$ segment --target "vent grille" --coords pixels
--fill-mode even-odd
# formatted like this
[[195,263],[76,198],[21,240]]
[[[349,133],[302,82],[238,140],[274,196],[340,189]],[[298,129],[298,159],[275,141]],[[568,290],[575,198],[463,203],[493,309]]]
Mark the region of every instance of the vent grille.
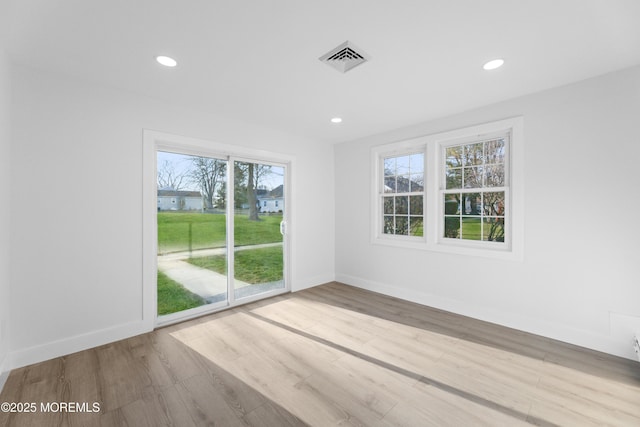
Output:
[[344,73],[369,60],[368,55],[348,41],[347,41],[323,55],[318,59],[321,61],[343,73]]
[[327,58],[327,61],[332,61],[336,60],[343,61],[347,61],[364,59],[364,57],[357,52],[348,47],[347,47]]

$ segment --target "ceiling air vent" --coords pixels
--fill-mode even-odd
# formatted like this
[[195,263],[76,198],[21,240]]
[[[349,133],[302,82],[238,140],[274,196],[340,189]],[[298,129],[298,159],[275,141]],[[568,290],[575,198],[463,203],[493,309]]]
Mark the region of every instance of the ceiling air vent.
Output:
[[347,41],[320,57],[319,60],[331,66],[341,72],[344,73],[365,62],[369,59],[369,56],[350,42]]

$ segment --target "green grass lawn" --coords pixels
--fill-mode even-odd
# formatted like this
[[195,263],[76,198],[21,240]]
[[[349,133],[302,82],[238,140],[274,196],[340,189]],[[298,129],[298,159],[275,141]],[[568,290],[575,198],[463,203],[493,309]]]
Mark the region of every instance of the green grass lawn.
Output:
[[[283,279],[283,255],[282,246],[271,247],[236,251],[234,261],[235,279],[252,284],[264,283],[278,281]],[[217,272],[221,274],[226,274],[226,256],[222,255],[215,256],[191,258],[188,262],[199,267],[206,268]]]
[[[222,247],[226,246],[226,216],[222,214],[179,212],[157,212],[158,228],[158,254],[164,254],[174,252]],[[283,270],[282,247],[278,247],[247,250],[236,252],[234,265],[236,279],[249,283],[263,283],[282,280]],[[234,216],[235,230],[234,238],[236,246],[283,242],[279,227],[283,215],[263,215],[260,221],[249,221],[247,214],[237,214]],[[158,314],[162,315],[176,312],[203,305],[205,301],[162,273],[158,271]],[[192,264],[226,274],[226,256],[213,256],[189,259]]]
[[[157,216],[158,228],[158,253],[163,254],[173,252],[211,248],[224,247],[226,242],[226,227],[224,214],[193,213],[186,212],[158,212]],[[279,229],[279,225],[282,220],[282,215],[262,215],[260,221],[249,221],[246,214],[238,214],[234,216],[235,228],[234,238],[236,246],[278,242],[283,241]]]
[[158,315],[164,315],[200,306],[206,303],[204,299],[186,289],[178,283],[172,280],[163,273],[158,271],[157,276],[157,301],[158,305],[157,309]]
[[463,217],[462,222],[462,238],[468,240],[482,240],[481,222],[480,218],[473,218]]
[[[468,240],[488,240],[492,224],[500,227],[500,223],[495,223],[495,219],[493,223],[485,221],[483,228],[480,217],[462,217],[462,223],[461,227],[462,234],[462,238]],[[455,227],[459,227],[459,223],[456,217],[451,217],[451,223]],[[500,238],[500,236],[496,236],[494,238]]]

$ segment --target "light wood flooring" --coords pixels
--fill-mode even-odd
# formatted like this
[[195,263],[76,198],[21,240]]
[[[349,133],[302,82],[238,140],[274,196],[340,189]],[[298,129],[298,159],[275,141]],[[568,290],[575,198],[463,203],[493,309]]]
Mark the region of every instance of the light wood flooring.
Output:
[[335,283],[268,299],[93,349],[18,369],[12,372],[0,397],[0,402],[99,402],[99,413],[60,413],[0,414],[0,425],[17,426],[254,426],[343,425],[366,426],[504,426],[534,425],[593,426],[599,425],[640,426],[640,364],[555,341]]

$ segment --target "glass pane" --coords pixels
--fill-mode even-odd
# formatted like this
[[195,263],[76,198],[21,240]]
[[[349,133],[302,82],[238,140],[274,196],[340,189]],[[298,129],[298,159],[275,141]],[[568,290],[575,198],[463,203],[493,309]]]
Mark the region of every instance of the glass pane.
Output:
[[505,192],[485,192],[484,195],[484,209],[485,215],[492,216],[505,216]]
[[466,166],[483,165],[483,143],[475,143],[477,144],[472,144],[464,146],[464,165]]
[[394,234],[394,228],[395,230],[394,223],[394,217],[392,216],[384,216],[383,233],[386,234]]
[[459,238],[460,234],[460,218],[456,216],[445,216],[444,221],[444,237],[449,238]]
[[400,235],[408,235],[408,217],[404,216],[398,216],[394,219],[396,220],[395,234]]
[[412,174],[420,174],[425,171],[424,170],[424,153],[418,153],[410,156],[410,170]]
[[455,189],[462,188],[462,168],[457,168],[455,169],[446,169],[446,189]]
[[446,157],[446,166],[450,168],[463,166],[463,160],[462,162],[463,152],[463,146],[456,146],[454,147],[447,147],[445,155]]
[[401,196],[399,197],[395,197],[395,213],[398,214],[408,214],[408,196]]
[[393,214],[394,212],[394,208],[393,197],[384,197],[383,200],[383,205],[384,205],[383,209],[383,213],[386,214]]
[[504,220],[503,216],[498,218],[483,218],[483,236],[482,240],[491,241],[504,242],[505,232],[504,224]]
[[409,234],[412,236],[418,236],[422,237],[423,235],[423,218],[421,217],[417,217],[411,216],[409,219],[410,223]]
[[410,210],[410,214],[413,215],[422,215],[423,213],[423,196],[410,196],[409,198]]
[[[157,299],[158,315],[167,315],[206,304],[226,300],[227,295],[226,250],[226,219],[225,208],[226,172],[227,164],[226,160],[157,151],[157,230],[158,252]],[[211,268],[202,263],[209,258],[216,259],[210,262],[216,266]]]
[[422,173],[418,174],[411,174],[410,177],[410,192],[420,192],[424,191],[424,177]]
[[482,240],[482,235],[481,229],[482,223],[480,217],[462,217],[461,230],[461,238],[467,240]]
[[396,174],[399,175],[405,175],[409,174],[410,171],[409,166],[410,160],[410,156],[402,156],[394,158],[396,159]]
[[489,164],[504,163],[505,155],[505,142],[504,138],[495,140],[489,141],[485,143],[486,163]]
[[445,215],[451,215],[460,214],[460,210],[461,204],[460,205],[461,195],[459,194],[445,194],[444,197]]
[[482,198],[480,193],[464,193],[463,196],[462,215],[481,215],[482,211]]
[[464,168],[464,188],[481,188],[483,185],[483,169],[482,165],[477,167],[472,167]]
[[409,155],[385,158],[384,161],[384,193],[420,192],[424,191],[424,153],[417,153]]
[[401,193],[410,192],[411,185],[409,175],[405,175],[403,176],[399,176],[397,177],[397,181],[396,192]]
[[385,158],[384,161],[384,175],[387,176],[395,175],[396,173],[396,161],[395,157],[391,157],[393,158]]
[[500,164],[501,165],[492,165],[485,168],[486,177],[485,186],[488,187],[500,187],[505,185],[505,174],[504,165]]
[[396,177],[394,176],[384,177],[384,184],[385,182],[384,191],[386,193],[392,193],[396,192]]
[[286,206],[284,187],[284,168],[265,164],[241,162],[235,161],[234,166],[235,187],[234,191],[235,209],[234,220],[234,297],[238,299],[277,289],[284,288],[283,236],[280,231],[280,226]]

